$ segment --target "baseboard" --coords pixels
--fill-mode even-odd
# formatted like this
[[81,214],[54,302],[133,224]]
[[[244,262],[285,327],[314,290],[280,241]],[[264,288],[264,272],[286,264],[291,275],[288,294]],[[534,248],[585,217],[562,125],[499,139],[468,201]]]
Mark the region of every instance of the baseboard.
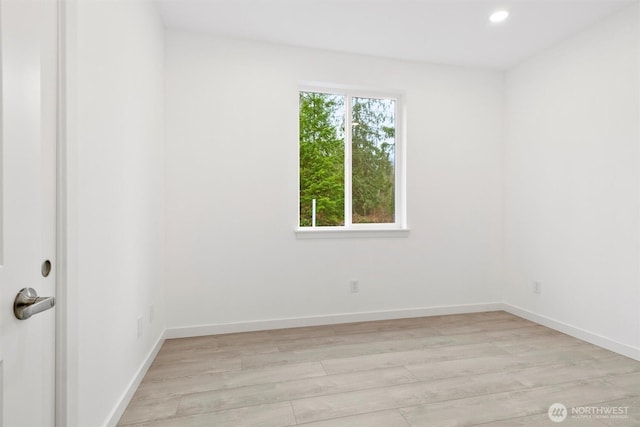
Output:
[[484,303],[482,304],[474,304],[443,306],[394,310],[387,310],[312,316],[289,318],[270,319],[264,320],[200,325],[168,328],[165,333],[166,339],[233,333],[301,327],[370,321],[455,314],[495,311],[504,309],[502,303]]
[[128,405],[157,355],[165,340],[165,332],[162,332],[159,337],[133,378],[128,385],[124,393],[118,401],[116,406],[111,413],[105,426],[108,427],[116,427],[120,419],[124,413]]
[[504,303],[502,309],[507,312],[566,334],[606,349],[636,360],[640,361],[640,348],[635,347],[620,343],[598,334],[583,329],[551,318],[528,311],[519,307]]

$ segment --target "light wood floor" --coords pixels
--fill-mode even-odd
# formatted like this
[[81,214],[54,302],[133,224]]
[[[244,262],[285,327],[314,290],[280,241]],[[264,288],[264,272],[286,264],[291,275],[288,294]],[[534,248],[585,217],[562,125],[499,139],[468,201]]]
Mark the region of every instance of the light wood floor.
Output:
[[[640,363],[503,312],[483,313],[348,324],[167,340],[118,425],[189,427],[256,426],[260,427],[301,425],[312,426],[394,427],[399,426],[590,426],[640,426]],[[547,415],[548,406],[557,402],[567,406],[628,407],[628,418],[586,419],[569,418],[560,424],[551,423]]]

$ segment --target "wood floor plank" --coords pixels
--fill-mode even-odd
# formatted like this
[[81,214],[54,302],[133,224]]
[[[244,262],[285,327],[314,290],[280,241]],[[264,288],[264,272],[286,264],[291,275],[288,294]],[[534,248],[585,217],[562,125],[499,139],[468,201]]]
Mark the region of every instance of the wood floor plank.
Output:
[[[507,370],[525,369],[536,365],[531,362],[526,360],[516,355],[498,355],[494,356],[483,356],[479,357],[413,364],[406,365],[406,368],[410,371],[420,380],[429,381],[460,376],[475,375],[492,372]],[[539,362],[540,365],[545,365],[544,360]],[[547,365],[552,364],[548,361]]]
[[537,350],[527,349],[530,344],[523,343],[517,350],[513,347],[502,350],[510,354],[515,354],[532,363],[537,363],[541,361],[546,362],[566,362],[592,360],[599,360],[609,358],[616,353],[585,343],[577,344],[578,345],[563,346],[560,351],[551,347]]
[[280,351],[306,350],[326,346],[335,346],[347,344],[358,344],[390,341],[411,340],[426,338],[440,337],[454,345],[470,344],[482,342],[495,342],[512,340],[525,337],[530,338],[538,336],[567,336],[539,325],[529,325],[514,329],[490,330],[465,334],[442,334],[447,330],[440,327],[414,328],[407,328],[394,330],[374,331],[338,334],[321,337],[299,338],[278,342],[277,346]]
[[255,368],[264,366],[315,361],[337,358],[351,357],[383,353],[395,352],[436,347],[447,347],[456,343],[452,339],[441,336],[434,336],[430,337],[399,340],[383,341],[355,344],[347,344],[331,346],[316,347],[311,349],[307,349],[292,351],[283,351],[275,353],[259,354],[249,355],[242,357],[242,366],[245,368]]
[[[640,396],[640,372],[636,372],[630,374],[618,375],[607,378],[608,383],[624,389],[632,393],[636,396]],[[628,363],[631,359],[627,359]]]
[[147,400],[139,401],[134,398],[120,420],[117,426],[123,426],[133,424],[153,421],[168,418],[176,415],[178,407],[180,401],[180,397],[176,397],[172,398],[168,398],[155,400]]
[[445,346],[426,349],[406,351],[379,353],[363,356],[342,358],[323,360],[323,365],[329,374],[333,374],[351,372],[398,366],[403,366],[412,364],[427,363],[450,360],[486,356],[498,356],[506,354],[505,351],[498,348],[491,344],[481,344],[453,346]]
[[516,320],[503,320],[499,321],[493,320],[482,321],[465,324],[461,324],[452,326],[446,326],[447,335],[482,333],[490,331],[497,331],[518,329],[530,326],[531,322],[520,319]]
[[181,415],[194,414],[244,406],[250,406],[315,396],[393,385],[416,382],[415,378],[410,372],[403,368],[392,368],[380,370],[369,371],[338,375],[317,377],[227,389],[184,395],[181,401],[177,414]]
[[250,344],[245,346],[237,345],[234,348],[226,347],[224,349],[207,347],[183,347],[167,349],[163,347],[154,361],[154,364],[172,364],[178,362],[182,362],[195,361],[205,359],[214,359],[218,358],[222,359],[239,357],[244,355],[264,353],[270,353],[279,351],[278,346],[274,343],[266,344]]
[[171,350],[199,348],[204,348],[225,350],[228,347],[240,346],[264,345],[273,342],[273,338],[257,332],[246,332],[248,333],[227,334],[191,337],[183,338],[167,339],[163,345],[162,350]]
[[482,313],[473,313],[453,315],[444,315],[424,317],[385,320],[372,322],[363,322],[339,324],[330,326],[337,334],[344,334],[368,332],[377,332],[428,328],[439,330],[446,328],[452,328],[456,326],[465,326],[479,322],[488,322],[492,321],[496,322],[505,321],[528,322],[524,319],[519,318],[505,312],[486,312]]
[[307,427],[410,427],[410,424],[406,420],[399,412],[394,410],[395,411],[385,411],[347,417],[316,422],[303,424],[298,424]]
[[302,327],[282,329],[278,329],[268,330],[261,332],[263,334],[277,340],[288,340],[311,337],[316,338],[335,335],[335,331],[331,327],[323,326],[310,326],[308,327]]
[[135,427],[246,427],[250,426],[263,427],[282,427],[295,425],[296,421],[289,401],[273,404],[248,407],[236,409],[168,419],[139,424]]
[[640,369],[640,364],[632,362],[625,358],[615,356],[596,361],[590,360],[577,363],[565,363],[553,365],[538,366],[511,372],[513,376],[531,388],[543,385],[557,384],[565,382],[577,381],[594,378],[602,378],[607,380],[610,384],[614,384],[617,378],[631,378],[636,377],[635,383],[629,380],[628,384],[633,384],[637,387],[640,382],[640,378],[637,373]]
[[389,331],[373,331],[357,333],[341,334],[337,334],[321,337],[304,337],[288,340],[284,340],[278,343],[278,350],[284,351],[308,350],[320,347],[331,346],[362,344],[391,341],[410,340],[418,338],[439,339],[445,342],[455,342],[454,338],[447,338],[441,335],[439,330],[432,328],[427,329],[405,329]]
[[153,363],[145,377],[146,381],[162,381],[174,378],[191,376],[212,374],[214,373],[240,370],[242,366],[241,356],[220,358],[218,357],[200,357],[193,357],[180,360],[173,363]]
[[560,348],[561,347],[575,347],[579,348],[585,345],[584,342],[575,338],[562,335],[542,335],[544,336],[524,337],[517,340],[510,340],[494,341],[494,343],[497,347],[514,354],[534,352]]
[[135,395],[139,399],[159,399],[168,397],[179,396],[192,393],[259,384],[284,381],[299,378],[317,377],[327,375],[320,363],[304,363],[294,365],[278,366],[261,369],[251,369],[218,373],[214,374],[174,378],[164,381],[142,382]]

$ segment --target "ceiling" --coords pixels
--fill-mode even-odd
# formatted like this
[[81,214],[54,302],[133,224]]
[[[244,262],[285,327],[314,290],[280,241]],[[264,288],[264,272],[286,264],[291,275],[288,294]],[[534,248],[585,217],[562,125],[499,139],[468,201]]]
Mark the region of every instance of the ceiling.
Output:
[[[170,28],[244,39],[392,58],[449,64],[495,68],[507,68],[635,2],[612,0],[512,0],[508,1],[466,0],[166,0],[156,0],[166,26]],[[501,8],[507,9],[512,16],[501,24],[491,24],[488,19],[490,13]]]

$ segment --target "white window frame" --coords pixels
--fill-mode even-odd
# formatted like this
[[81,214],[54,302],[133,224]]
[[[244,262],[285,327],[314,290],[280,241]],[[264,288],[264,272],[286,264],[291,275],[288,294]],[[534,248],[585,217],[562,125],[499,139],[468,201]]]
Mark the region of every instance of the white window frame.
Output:
[[[333,85],[317,83],[303,83],[298,86],[298,92],[313,92],[345,96],[345,226],[300,227],[300,171],[299,140],[296,146],[298,150],[297,187],[298,196],[297,211],[297,219],[298,225],[295,231],[297,238],[334,238],[357,237],[407,237],[409,230],[407,225],[406,202],[406,145],[405,130],[406,126],[404,94],[400,91],[390,91],[364,88],[345,85]],[[390,99],[395,101],[395,142],[394,155],[395,161],[394,170],[395,200],[394,223],[374,223],[352,224],[352,166],[351,162],[352,148],[352,104],[351,99],[355,97],[382,99]]]

